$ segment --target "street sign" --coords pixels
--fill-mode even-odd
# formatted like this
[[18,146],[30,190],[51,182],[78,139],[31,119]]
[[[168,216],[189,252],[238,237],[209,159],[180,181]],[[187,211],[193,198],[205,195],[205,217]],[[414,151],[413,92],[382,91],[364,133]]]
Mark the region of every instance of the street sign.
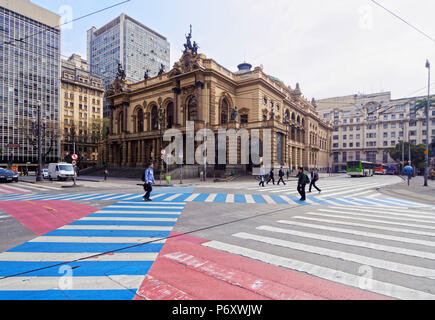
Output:
[[76,166],[77,162],[74,160],[73,162],[72,160],[72,165],[75,166]]
[[78,155],[76,154],[72,154],[71,157],[71,159],[75,161],[78,160]]

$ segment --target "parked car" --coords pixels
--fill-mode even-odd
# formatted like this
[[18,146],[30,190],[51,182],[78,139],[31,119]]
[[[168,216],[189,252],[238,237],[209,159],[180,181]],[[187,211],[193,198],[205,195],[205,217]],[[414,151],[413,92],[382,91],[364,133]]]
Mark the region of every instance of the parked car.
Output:
[[7,170],[0,168],[0,182],[12,182],[13,180],[13,176],[11,172]]
[[42,174],[44,179],[48,179],[49,177],[49,173],[48,169],[43,169]]
[[8,171],[12,176],[12,181],[17,182],[18,182],[18,173],[14,172],[16,171],[10,170],[5,170]]
[[50,163],[49,166],[48,170],[48,174],[50,181],[55,180],[73,180],[76,175],[74,168],[72,164],[66,163]]

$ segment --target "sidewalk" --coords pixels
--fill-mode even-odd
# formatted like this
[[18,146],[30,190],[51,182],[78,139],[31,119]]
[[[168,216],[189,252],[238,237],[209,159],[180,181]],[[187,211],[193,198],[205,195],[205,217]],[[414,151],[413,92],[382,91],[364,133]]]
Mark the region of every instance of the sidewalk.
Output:
[[417,201],[431,204],[435,205],[435,181],[431,180],[428,180],[428,187],[424,187],[424,177],[420,176],[411,179],[409,187],[406,179],[401,183],[393,185],[386,186],[379,189],[380,193],[388,195],[402,198]]

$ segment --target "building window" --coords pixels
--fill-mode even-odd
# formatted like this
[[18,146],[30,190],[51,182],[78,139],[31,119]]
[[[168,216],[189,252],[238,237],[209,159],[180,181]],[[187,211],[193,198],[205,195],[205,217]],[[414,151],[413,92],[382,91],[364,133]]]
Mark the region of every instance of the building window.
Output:
[[247,124],[248,122],[248,115],[246,114],[244,114],[240,116],[240,122],[243,124]]
[[220,120],[221,124],[226,124],[228,123],[229,109],[229,104],[227,100],[227,99],[224,98],[222,101],[221,105]]

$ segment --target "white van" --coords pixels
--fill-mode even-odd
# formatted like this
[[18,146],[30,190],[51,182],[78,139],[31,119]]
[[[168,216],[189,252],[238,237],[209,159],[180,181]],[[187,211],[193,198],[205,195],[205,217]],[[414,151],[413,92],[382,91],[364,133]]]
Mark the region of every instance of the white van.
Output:
[[65,180],[74,179],[74,178],[76,174],[74,168],[72,164],[66,163],[52,163],[50,164],[49,165],[48,172],[48,176],[50,181],[55,180]]

